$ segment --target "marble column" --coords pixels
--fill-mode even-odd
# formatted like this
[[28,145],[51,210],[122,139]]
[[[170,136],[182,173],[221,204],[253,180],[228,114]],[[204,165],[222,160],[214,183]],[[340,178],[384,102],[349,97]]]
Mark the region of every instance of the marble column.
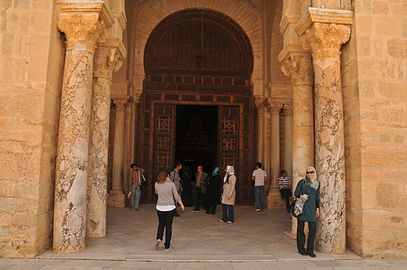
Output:
[[89,4],[84,7],[80,5],[74,6],[59,3],[61,11],[57,28],[67,36],[64,73],[61,97],[61,107],[59,124],[57,154],[56,169],[54,215],[53,240],[53,247],[56,252],[76,252],[85,249],[87,179],[88,169],[88,157],[89,129],[91,110],[92,82],[94,53],[96,43],[105,40],[107,35],[106,29],[111,26],[111,20],[104,6],[100,4]]
[[322,23],[314,23],[305,33],[305,40],[310,45],[312,52],[315,80],[315,88],[314,92],[315,102],[315,155],[316,167],[321,187],[321,215],[317,224],[317,249],[323,252],[341,253],[345,251],[346,240],[345,185],[344,129],[343,108],[340,65],[340,51],[341,45],[349,40],[350,34],[350,27],[345,25]]
[[118,48],[102,45],[96,48],[94,66],[92,106],[92,112],[89,151],[89,169],[87,199],[87,236],[94,237],[103,237],[106,233],[106,205],[107,183],[108,151],[109,137],[110,95],[111,91],[112,75],[113,71],[118,69],[121,64],[121,60]]
[[124,147],[124,125],[125,107],[128,99],[117,99],[113,101],[115,106],[115,127],[113,153],[112,183],[112,188],[109,194],[108,199],[108,206],[113,207],[125,207],[125,195],[123,191],[123,176],[124,174],[123,169]]
[[264,158],[264,145],[259,142],[263,142],[265,138],[264,137],[264,120],[265,108],[263,104],[263,97],[261,96],[256,96],[255,101],[255,102],[257,109],[258,118],[257,141],[257,160],[261,162]]
[[268,108],[271,113],[271,172],[270,176],[271,184],[271,188],[267,196],[268,208],[279,208],[283,207],[283,201],[282,201],[278,186],[278,182],[280,167],[280,106],[277,104],[268,104]]
[[[292,88],[293,86],[293,113],[292,124],[293,128],[292,147],[292,187],[295,188],[299,180],[305,177],[305,170],[310,166],[314,166],[314,127],[313,104],[313,67],[310,53],[304,52],[299,52],[295,53],[289,53],[282,62],[282,70],[284,74],[290,77]],[[297,218],[292,218],[291,232],[287,234],[292,238],[296,238]]]

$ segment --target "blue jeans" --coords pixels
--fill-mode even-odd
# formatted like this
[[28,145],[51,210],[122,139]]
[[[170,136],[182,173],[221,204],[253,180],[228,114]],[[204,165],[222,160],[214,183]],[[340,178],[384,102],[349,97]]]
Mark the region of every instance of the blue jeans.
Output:
[[139,207],[140,195],[140,186],[137,184],[132,184],[132,192],[130,200],[131,204],[131,208],[136,209],[140,208]]
[[225,222],[229,221],[234,222],[234,205],[230,205],[222,204],[222,220]]
[[264,203],[264,186],[255,186],[255,203],[256,209],[263,209]]

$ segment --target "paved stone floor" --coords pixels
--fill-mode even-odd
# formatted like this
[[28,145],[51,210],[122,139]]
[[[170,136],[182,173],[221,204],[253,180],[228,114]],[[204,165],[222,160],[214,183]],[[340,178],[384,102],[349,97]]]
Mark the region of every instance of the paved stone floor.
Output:
[[316,258],[300,255],[296,252],[295,241],[283,234],[290,226],[290,215],[281,209],[266,210],[257,214],[251,206],[236,206],[236,222],[232,224],[222,224],[218,222],[219,215],[208,215],[203,212],[193,213],[189,207],[180,217],[174,219],[172,248],[169,252],[162,248],[158,250],[153,249],[157,223],[154,205],[143,205],[139,211],[132,211],[126,208],[111,208],[108,212],[108,218],[107,237],[98,239],[88,239],[86,251],[74,254],[58,254],[48,251],[42,254],[35,259],[0,259],[0,270],[35,269],[45,270],[50,269],[61,270],[70,269],[74,270],[85,269],[196,269],[219,269],[223,268],[234,269],[344,269],[406,269],[407,259],[379,260],[368,260],[362,259],[350,251],[343,255],[335,255],[318,253]]

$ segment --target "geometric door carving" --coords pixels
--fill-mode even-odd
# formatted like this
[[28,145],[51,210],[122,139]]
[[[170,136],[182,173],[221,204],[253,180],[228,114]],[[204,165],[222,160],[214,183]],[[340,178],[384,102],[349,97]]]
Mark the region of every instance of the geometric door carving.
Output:
[[170,169],[174,164],[175,149],[174,148],[175,140],[174,136],[175,132],[176,110],[176,105],[170,104],[163,104],[155,103],[154,108],[154,118],[153,155],[153,162],[154,166],[153,171],[153,175],[157,176],[159,172],[163,170]]

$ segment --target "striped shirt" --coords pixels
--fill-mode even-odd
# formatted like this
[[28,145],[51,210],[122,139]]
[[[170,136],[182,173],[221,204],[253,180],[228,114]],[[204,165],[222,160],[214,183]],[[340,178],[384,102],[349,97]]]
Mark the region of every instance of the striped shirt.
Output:
[[291,181],[289,177],[279,177],[278,181],[279,187],[279,189],[286,188],[288,188],[291,183]]

